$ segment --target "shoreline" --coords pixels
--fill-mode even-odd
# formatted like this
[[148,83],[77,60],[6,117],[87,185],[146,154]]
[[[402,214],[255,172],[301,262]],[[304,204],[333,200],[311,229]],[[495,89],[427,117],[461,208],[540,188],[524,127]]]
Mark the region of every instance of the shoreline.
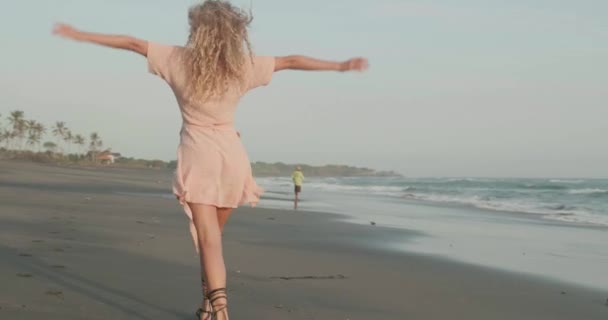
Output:
[[[185,217],[178,204],[172,199],[138,197],[116,194],[116,190],[167,191],[167,174],[118,170],[91,171],[0,162],[0,256],[1,260],[0,319],[190,319],[199,299],[198,265]],[[236,211],[226,230],[225,243],[232,319],[396,319],[606,319],[608,293],[535,277],[452,261],[448,259],[420,254],[380,250],[375,246],[395,240],[416,241],[419,232],[344,222],[341,215],[301,211],[257,208],[241,208]]]

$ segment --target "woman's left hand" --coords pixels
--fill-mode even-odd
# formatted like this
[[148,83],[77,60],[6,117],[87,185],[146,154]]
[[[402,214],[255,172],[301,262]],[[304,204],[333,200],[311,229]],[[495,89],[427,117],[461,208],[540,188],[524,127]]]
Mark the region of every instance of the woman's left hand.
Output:
[[57,23],[54,27],[53,30],[53,34],[56,35],[68,38],[75,39],[80,31],[69,25],[61,23]]

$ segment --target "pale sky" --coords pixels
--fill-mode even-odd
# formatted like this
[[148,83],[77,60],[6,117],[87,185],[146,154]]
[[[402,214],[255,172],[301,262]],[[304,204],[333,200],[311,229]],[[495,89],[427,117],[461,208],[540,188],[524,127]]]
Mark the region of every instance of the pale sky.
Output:
[[[396,170],[408,176],[608,177],[608,0],[373,0],[298,1],[280,0],[255,0],[252,5],[255,18],[251,32],[255,52],[262,55],[306,54],[321,58],[342,59],[360,55],[370,58],[371,69],[365,74],[312,73],[277,73],[270,86],[254,91],[243,100],[235,121],[253,161],[323,164],[336,163]],[[54,21],[64,21],[89,31],[129,34],[149,40],[182,45],[187,37],[187,9],[195,0],[0,0],[0,34],[2,41],[0,65],[0,112],[3,116],[15,108],[48,125],[61,119],[76,133],[99,132],[106,145],[126,156],[174,160],[181,123],[179,112],[171,91],[161,80],[147,73],[145,60],[135,54],[70,42],[49,35]],[[248,8],[250,0],[239,0],[234,3]]]

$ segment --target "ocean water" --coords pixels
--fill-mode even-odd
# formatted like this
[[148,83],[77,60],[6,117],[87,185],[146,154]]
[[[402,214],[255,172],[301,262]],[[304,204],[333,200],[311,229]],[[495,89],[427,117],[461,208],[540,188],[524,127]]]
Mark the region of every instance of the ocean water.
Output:
[[[341,213],[346,221],[369,225],[373,221],[375,225],[416,231],[424,236],[395,239],[391,243],[367,244],[388,249],[445,257],[467,263],[497,268],[576,284],[608,291],[608,179],[525,179],[451,178],[308,178],[303,187],[301,210]],[[256,180],[267,191],[259,206],[288,209],[292,207],[292,185],[289,178],[262,178]]]
[[[319,178],[307,179],[306,188],[314,193],[323,192],[368,197],[400,199],[405,203],[416,202],[443,206],[476,208],[496,212],[525,214],[538,216],[544,219],[555,220],[578,225],[599,226],[608,226],[608,179],[499,179],[477,178]],[[290,180],[283,178],[267,178],[261,180],[261,184],[271,192],[278,190],[289,190]]]

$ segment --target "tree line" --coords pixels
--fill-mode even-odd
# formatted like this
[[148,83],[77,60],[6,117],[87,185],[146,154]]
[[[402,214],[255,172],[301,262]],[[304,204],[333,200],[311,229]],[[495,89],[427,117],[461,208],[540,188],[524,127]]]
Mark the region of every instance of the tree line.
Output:
[[[72,148],[78,148],[76,154],[95,154],[99,152],[103,146],[103,141],[97,132],[93,132],[89,134],[88,138],[81,134],[75,134],[67,127],[65,122],[59,121],[48,127],[42,123],[31,119],[26,119],[23,111],[19,110],[15,110],[6,115],[0,114],[0,145],[4,144],[4,149],[8,150],[40,152],[44,151],[54,154],[72,154]],[[47,137],[52,134],[51,140]]]

